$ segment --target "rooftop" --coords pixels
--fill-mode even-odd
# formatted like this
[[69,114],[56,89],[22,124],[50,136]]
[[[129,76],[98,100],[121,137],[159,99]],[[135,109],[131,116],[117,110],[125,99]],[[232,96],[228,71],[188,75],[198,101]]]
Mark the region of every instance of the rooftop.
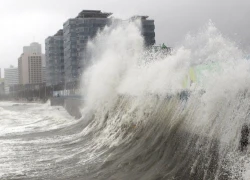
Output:
[[53,36],[63,36],[63,30],[61,29],[59,30],[58,30],[56,34]]
[[133,20],[142,19],[140,20],[145,20],[150,16],[144,16],[136,15],[134,16],[133,16],[129,19]]
[[108,13],[102,12],[99,10],[82,10],[78,15],[76,18],[107,18],[112,15],[112,13]]

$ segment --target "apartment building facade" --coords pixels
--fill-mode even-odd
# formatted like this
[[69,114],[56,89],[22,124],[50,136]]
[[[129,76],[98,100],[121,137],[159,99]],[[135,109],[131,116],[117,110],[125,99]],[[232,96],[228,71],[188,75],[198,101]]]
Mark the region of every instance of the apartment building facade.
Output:
[[94,38],[98,31],[103,29],[107,25],[111,24],[111,19],[108,17],[113,13],[104,13],[98,10],[97,11],[93,10],[84,10],[80,12],[76,18],[72,18],[67,21],[63,24],[64,51],[64,60],[65,78],[66,82],[69,82],[78,80],[84,68],[84,62],[86,58],[85,56],[85,52],[88,40]]
[[[59,30],[54,36],[50,36],[45,40],[46,70],[46,85],[55,85],[60,84],[63,82],[66,84],[70,82],[80,81],[79,80],[84,69],[87,66],[88,54],[86,51],[88,41],[95,37],[99,30],[101,31],[105,26],[109,26],[116,23],[123,23],[124,21],[120,19],[114,19],[109,17],[113,14],[111,13],[105,13],[98,10],[84,10],[79,13],[77,17],[68,19],[63,25],[63,30]],[[155,44],[155,27],[154,20],[148,18],[148,16],[134,16],[125,22],[140,20],[141,22],[141,33],[144,38],[145,46],[151,46]]]
[[146,16],[134,16],[130,18],[129,21],[135,21],[139,20],[141,24],[141,33],[144,39],[144,42],[146,47],[153,46],[155,43],[155,27],[154,20],[150,19],[147,19],[150,17]]
[[49,36],[45,41],[45,48],[46,68],[46,84],[50,86],[53,85],[57,85],[63,83],[64,83],[64,55],[63,36],[63,30],[61,29],[53,36]]

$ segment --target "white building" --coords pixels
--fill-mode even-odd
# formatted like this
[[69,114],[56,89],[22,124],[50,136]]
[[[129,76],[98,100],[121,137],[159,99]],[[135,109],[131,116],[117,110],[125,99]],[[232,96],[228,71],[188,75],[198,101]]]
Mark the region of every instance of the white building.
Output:
[[41,45],[41,44],[34,42],[35,43],[31,43],[30,46],[27,46],[23,47],[23,52],[21,56],[19,57],[18,61],[19,79],[19,83],[24,85],[27,84],[39,84],[44,82],[43,79],[43,75],[42,68],[44,64],[45,66],[44,59],[44,55],[42,54]]
[[5,68],[4,71],[4,90],[6,94],[9,94],[10,86],[19,84],[18,68],[11,67],[9,68]]

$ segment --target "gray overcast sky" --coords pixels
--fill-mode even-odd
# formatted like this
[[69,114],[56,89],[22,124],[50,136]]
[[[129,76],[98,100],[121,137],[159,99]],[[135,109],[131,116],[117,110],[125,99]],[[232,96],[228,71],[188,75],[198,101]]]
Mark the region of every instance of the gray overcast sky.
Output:
[[170,46],[174,46],[182,40],[188,32],[194,32],[207,23],[210,18],[216,26],[224,35],[236,40],[245,48],[250,45],[250,0],[0,0],[0,32],[1,36],[0,47],[0,68],[9,67],[10,64],[17,65],[17,60],[21,53],[23,45],[29,45],[33,40],[41,43],[44,49],[44,41],[47,36],[52,35],[59,29],[62,28],[62,24],[70,17],[75,17],[82,9],[95,9],[113,13],[113,17],[127,18],[133,15],[148,15],[155,20],[156,30],[156,40],[157,44],[164,42]]

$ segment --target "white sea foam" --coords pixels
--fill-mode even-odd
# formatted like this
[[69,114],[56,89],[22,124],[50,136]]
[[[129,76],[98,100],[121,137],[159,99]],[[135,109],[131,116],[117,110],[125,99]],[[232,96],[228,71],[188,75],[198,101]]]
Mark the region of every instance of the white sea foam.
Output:
[[[187,107],[191,108],[182,126],[189,131],[199,135],[214,138],[224,144],[220,148],[221,158],[229,151],[237,151],[238,149],[242,124],[249,123],[248,117],[249,97],[245,92],[248,92],[250,88],[250,70],[249,72],[250,63],[244,57],[244,53],[239,49],[235,43],[224,37],[210,21],[208,24],[197,33],[193,35],[189,34],[181,45],[175,48],[172,54],[164,57],[151,54],[143,47],[143,43],[138,26],[132,23],[126,26],[120,26],[108,28],[103,32],[99,34],[95,40],[89,44],[91,49],[96,55],[92,59],[93,64],[88,69],[83,78],[84,89],[83,94],[86,100],[86,107],[96,111],[96,124],[101,128],[106,123],[98,141],[102,143],[111,143],[117,147],[122,141],[121,130],[122,125],[126,122],[131,114],[136,108],[146,112],[149,107],[144,103],[150,103],[149,95],[155,95],[161,97],[166,97],[170,94],[177,94],[182,91],[187,90],[191,92]],[[104,122],[102,117],[109,111],[121,96],[127,96],[140,98],[139,102],[135,100],[123,116],[119,118],[119,112],[124,110],[120,109],[116,115]],[[189,75],[192,68],[197,68],[199,72],[197,72],[198,80],[194,82],[189,86],[184,87],[183,82]],[[131,120],[133,123],[138,124],[138,119],[146,119],[144,115],[140,116],[137,112]],[[196,92],[201,90],[205,93],[202,96]],[[173,125],[179,123],[172,121]]]

